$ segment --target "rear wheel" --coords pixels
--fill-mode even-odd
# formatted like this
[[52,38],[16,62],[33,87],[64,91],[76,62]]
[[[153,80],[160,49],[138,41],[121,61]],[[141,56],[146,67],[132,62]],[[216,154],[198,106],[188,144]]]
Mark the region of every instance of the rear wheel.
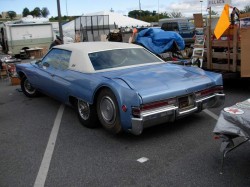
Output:
[[108,89],[103,89],[105,90],[102,90],[97,99],[97,112],[99,120],[104,128],[111,132],[115,134],[121,133],[122,132],[122,128],[120,122],[120,116],[118,108],[118,104],[116,99],[113,93]]
[[37,96],[38,92],[33,86],[32,88],[32,86],[28,80],[26,76],[23,76],[21,80],[21,88],[24,94],[28,97],[33,97]]
[[90,128],[94,128],[98,126],[99,124],[95,108],[93,105],[88,105],[90,104],[82,100],[78,99],[76,104],[78,116],[81,123],[86,127]]

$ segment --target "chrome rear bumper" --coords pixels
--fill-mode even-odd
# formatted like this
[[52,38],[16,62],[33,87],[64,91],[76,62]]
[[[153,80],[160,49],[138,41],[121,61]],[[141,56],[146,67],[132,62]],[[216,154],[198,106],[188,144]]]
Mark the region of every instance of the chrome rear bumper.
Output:
[[195,100],[194,105],[190,108],[180,110],[178,106],[171,106],[159,108],[153,110],[147,111],[141,113],[140,118],[132,118],[132,127],[130,130],[132,134],[138,135],[142,133],[143,129],[148,127],[153,126],[167,122],[172,122],[179,118],[189,115],[193,113],[201,111],[204,109],[209,108],[213,108],[218,107],[224,104],[225,96],[225,94],[215,94],[203,98],[201,99]]

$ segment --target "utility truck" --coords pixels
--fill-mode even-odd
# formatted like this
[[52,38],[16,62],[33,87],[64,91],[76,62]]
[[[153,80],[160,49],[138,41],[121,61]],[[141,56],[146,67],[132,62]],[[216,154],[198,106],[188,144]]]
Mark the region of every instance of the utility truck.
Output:
[[193,43],[194,45],[195,28],[193,24],[186,18],[165,18],[159,20],[159,26],[160,26],[162,30],[169,31],[175,31],[181,35],[185,42],[185,45],[190,47]]
[[[244,13],[240,14],[235,7],[231,14],[231,23],[229,27],[225,31],[220,38],[217,39],[214,35],[214,30],[213,26],[217,24],[217,20],[212,18],[208,20],[210,23],[206,29],[205,28],[206,40],[205,45],[207,49],[206,51],[207,57],[206,63],[204,63],[204,69],[211,71],[222,72],[225,78],[233,78],[237,77],[246,78],[250,78],[250,55],[249,51],[250,47],[250,13]],[[238,18],[239,19],[235,19],[234,17],[235,12]],[[212,23],[215,22],[216,24]]]

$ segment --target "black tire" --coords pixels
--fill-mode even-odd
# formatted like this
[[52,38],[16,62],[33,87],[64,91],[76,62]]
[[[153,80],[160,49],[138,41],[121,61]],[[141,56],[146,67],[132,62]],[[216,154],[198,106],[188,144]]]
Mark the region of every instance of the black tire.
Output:
[[105,89],[101,91],[102,92],[98,95],[97,102],[97,112],[99,120],[103,127],[109,131],[115,134],[118,134],[122,132],[122,129],[120,121],[120,116],[118,108],[118,104],[115,95],[109,89]]
[[21,86],[22,92],[28,97],[32,97],[30,98],[35,97],[38,95],[38,91],[34,88],[32,87],[26,76],[23,76],[21,79]]
[[82,100],[78,99],[76,102],[76,108],[79,119],[82,125],[88,128],[95,128],[99,126],[99,123],[98,118],[96,112],[95,106],[91,105],[90,105],[86,102]]

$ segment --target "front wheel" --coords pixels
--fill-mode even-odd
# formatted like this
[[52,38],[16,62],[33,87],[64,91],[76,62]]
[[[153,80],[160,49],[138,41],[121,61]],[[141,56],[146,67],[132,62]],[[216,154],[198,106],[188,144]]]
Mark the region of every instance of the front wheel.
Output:
[[21,83],[21,88],[24,94],[28,97],[33,97],[37,96],[38,92],[33,86],[32,88],[32,86],[28,80],[26,76],[24,76],[23,78],[22,76]]
[[83,126],[87,127],[88,128],[93,128],[97,127],[99,123],[98,120],[95,108],[94,106],[82,100],[78,99],[76,105],[78,115],[79,119]]
[[102,90],[97,99],[97,112],[99,120],[104,128],[111,132],[115,134],[121,133],[122,131],[122,129],[120,121],[120,116],[118,108],[118,104],[116,99],[113,93],[108,89],[103,89],[105,90]]

